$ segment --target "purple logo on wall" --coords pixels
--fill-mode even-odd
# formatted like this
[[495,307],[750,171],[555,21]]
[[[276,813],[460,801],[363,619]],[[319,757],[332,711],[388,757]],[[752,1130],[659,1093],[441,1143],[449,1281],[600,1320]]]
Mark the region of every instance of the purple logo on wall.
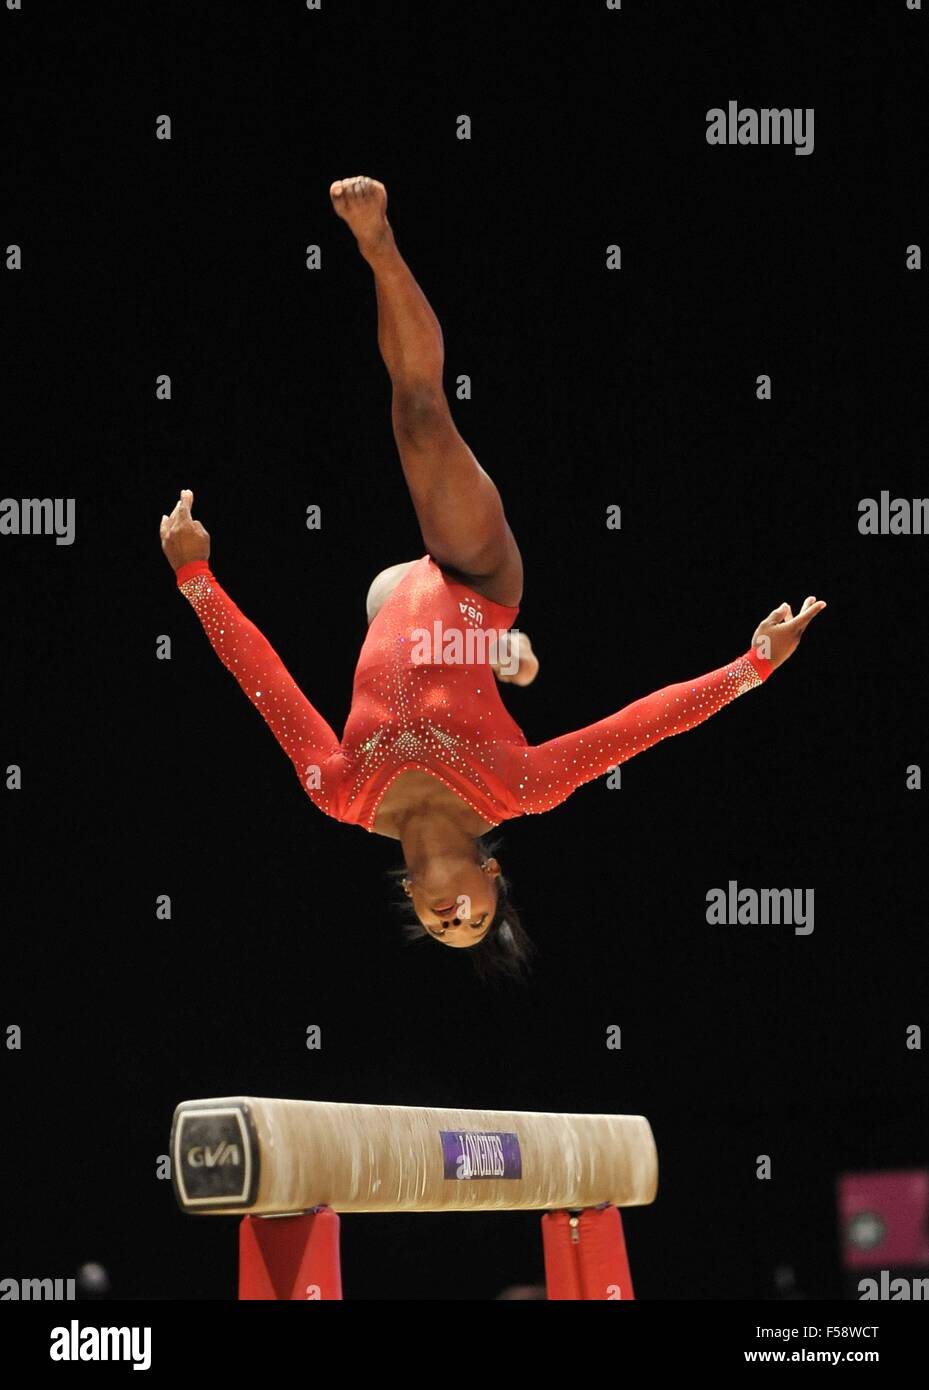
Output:
[[445,1179],[464,1180],[497,1178],[506,1179],[519,1179],[522,1175],[521,1155],[518,1137],[515,1133],[497,1132],[451,1132],[441,1131],[440,1135],[444,1161],[444,1175]]

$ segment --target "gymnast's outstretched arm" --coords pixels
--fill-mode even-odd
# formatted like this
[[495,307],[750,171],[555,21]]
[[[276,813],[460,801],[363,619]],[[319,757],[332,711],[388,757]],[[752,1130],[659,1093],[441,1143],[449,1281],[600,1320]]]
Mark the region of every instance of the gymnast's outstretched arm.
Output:
[[195,610],[216,653],[261,714],[293,764],[305,790],[319,807],[332,814],[332,799],[338,779],[340,743],[333,730],[303,694],[281,660],[257,627],[242,613],[217,582],[209,567],[210,539],[202,525],[191,517],[193,493],[184,489],[170,517],[162,516],[160,531],[162,547],[175,572],[179,588]]
[[811,596],[806,599],[799,614],[794,618],[787,603],[772,612],[756,629],[750,649],[731,663],[695,679],[667,686],[637,701],[597,723],[536,746],[514,746],[507,779],[522,813],[548,811],[565,800],[574,790],[667,737],[694,728],[747,691],[765,682],[773,670],[792,654],[810,620],[827,605]]

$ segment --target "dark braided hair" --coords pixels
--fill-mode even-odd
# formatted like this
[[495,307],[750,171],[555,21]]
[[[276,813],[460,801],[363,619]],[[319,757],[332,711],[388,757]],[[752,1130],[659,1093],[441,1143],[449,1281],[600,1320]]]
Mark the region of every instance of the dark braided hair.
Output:
[[[486,981],[503,978],[520,979],[527,974],[533,951],[532,942],[522,925],[518,914],[512,904],[510,883],[502,871],[496,878],[497,904],[491,924],[481,939],[465,951],[478,977]],[[431,936],[421,923],[409,898],[404,892],[400,905],[403,915],[402,926],[407,942],[426,940]],[[479,836],[474,840],[482,860],[490,858],[501,841]],[[410,871],[405,866],[388,871],[388,875],[399,887]]]

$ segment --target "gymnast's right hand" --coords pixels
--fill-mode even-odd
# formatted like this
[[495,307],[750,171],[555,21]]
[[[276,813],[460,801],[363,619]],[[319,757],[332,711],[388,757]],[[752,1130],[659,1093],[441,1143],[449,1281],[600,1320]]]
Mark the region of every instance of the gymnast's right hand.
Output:
[[163,515],[160,524],[160,535],[162,547],[166,557],[174,570],[193,560],[208,560],[210,553],[210,537],[200,522],[191,517],[193,494],[191,490],[184,488],[170,516]]

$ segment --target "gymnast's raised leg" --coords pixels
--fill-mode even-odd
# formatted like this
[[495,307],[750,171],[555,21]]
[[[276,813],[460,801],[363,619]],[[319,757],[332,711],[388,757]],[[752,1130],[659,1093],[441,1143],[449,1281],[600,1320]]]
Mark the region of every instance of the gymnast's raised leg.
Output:
[[[524,572],[519,550],[507,521],[499,492],[456,429],[443,388],[444,343],[438,319],[399,252],[386,214],[387,194],[383,184],[364,176],[335,181],[330,190],[333,206],[354,232],[360,252],[374,273],[378,310],[378,343],[392,382],[392,424],[399,455],[427,551],[442,569],[494,601],[513,607],[520,603]],[[369,620],[404,571],[401,565],[379,575],[369,594]],[[510,678],[517,684],[529,684],[539,667],[527,638],[521,633],[519,670]]]

